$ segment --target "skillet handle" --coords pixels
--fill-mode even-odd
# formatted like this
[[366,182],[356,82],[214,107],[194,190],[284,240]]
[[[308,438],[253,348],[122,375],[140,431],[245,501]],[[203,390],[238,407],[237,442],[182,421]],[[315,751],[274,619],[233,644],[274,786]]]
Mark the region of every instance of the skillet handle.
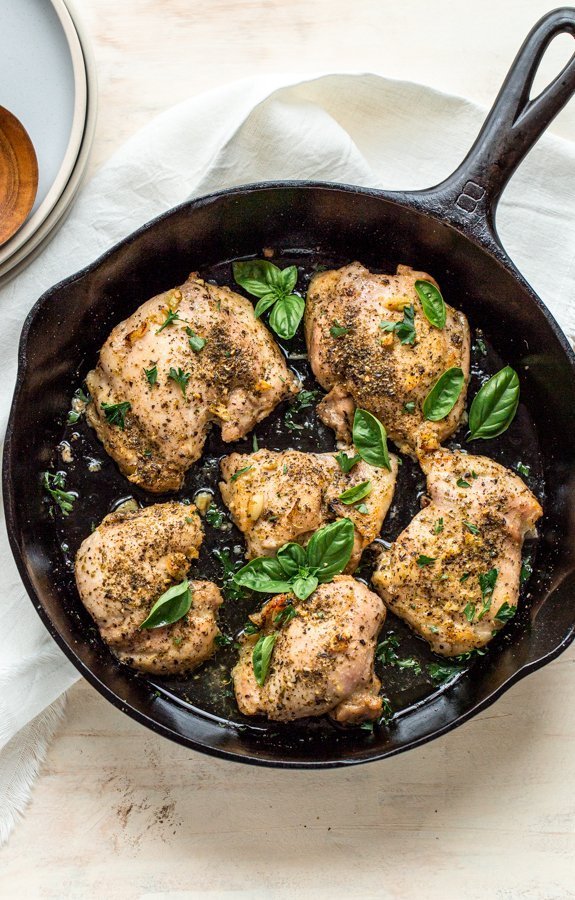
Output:
[[457,170],[443,182],[435,187],[418,193],[425,195],[441,215],[478,238],[498,240],[494,220],[497,203],[506,184],[522,160],[551,122],[575,92],[575,53],[562,70],[536,98],[530,99],[531,88],[541,60],[551,41],[559,34],[568,33],[575,37],[575,9],[564,7],[545,15],[530,32],[515,59],[491,110],[474,144]]

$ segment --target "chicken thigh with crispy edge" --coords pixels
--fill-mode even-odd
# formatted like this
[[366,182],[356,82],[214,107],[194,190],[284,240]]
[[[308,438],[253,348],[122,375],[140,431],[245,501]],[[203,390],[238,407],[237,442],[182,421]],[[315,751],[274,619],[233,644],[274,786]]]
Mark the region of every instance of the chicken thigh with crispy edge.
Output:
[[[150,299],[114,328],[101,350],[98,364],[85,379],[93,401],[87,408],[87,417],[106,449],[130,481],[154,493],[179,490],[186,470],[200,457],[211,422],[219,423],[224,442],[239,440],[289,395],[298,392],[298,383],[266,327],[254,315],[252,303],[225,287],[213,286],[193,273],[182,286]],[[108,418],[102,404],[130,403],[122,424],[109,409]]]
[[[373,467],[360,459],[347,474],[342,471],[333,453],[314,454],[291,450],[276,452],[263,449],[251,454],[234,453],[220,461],[220,467],[224,481],[220,483],[221,494],[232,515],[234,522],[244,535],[247,543],[246,557],[273,556],[283,544],[292,541],[305,545],[316,529],[339,518],[351,518],[355,528],[354,548],[346,571],[351,572],[357,567],[363,549],[377,537],[392,500],[397,476],[397,457],[390,455],[391,470]],[[371,490],[359,503],[346,505],[338,497],[345,491],[366,481],[371,482]],[[356,454],[352,447],[345,455],[352,457]]]
[[119,510],[107,515],[91,535],[84,540],[77,553],[75,567],[76,582],[82,602],[96,623],[104,640],[120,661],[141,671],[161,675],[171,675],[191,670],[212,655],[216,648],[214,642],[219,632],[215,613],[224,600],[215,584],[205,581],[191,581],[192,604],[188,613],[172,625],[146,630],[139,627],[147,617],[153,605],[168,588],[184,580],[203,540],[202,528],[195,507],[173,501],[136,510]]
[[[470,340],[468,323],[463,313],[446,305],[446,322],[443,330],[432,326],[424,314],[415,286],[416,280],[426,280],[437,286],[434,278],[405,266],[398,266],[396,275],[373,274],[357,261],[340,269],[321,272],[313,276],[307,295],[304,325],[309,358],[317,381],[329,392],[318,406],[318,413],[325,424],[334,429],[339,440],[349,444],[355,407],[367,409],[384,424],[389,436],[403,452],[417,455],[436,448],[457,429],[465,409],[466,388],[469,375]],[[423,402],[438,378],[450,367],[461,367],[465,376],[465,385],[452,411],[440,422],[425,421],[422,410]],[[401,322],[404,316],[404,308],[414,306],[415,344],[401,343],[399,336],[380,327],[381,322]]]
[[372,583],[390,610],[403,619],[430,644],[434,652],[448,657],[484,647],[514,613],[519,597],[522,544],[526,534],[532,530],[542,513],[540,504],[518,476],[491,459],[441,449],[423,459],[422,466],[426,474],[430,503],[418,513],[389,549],[382,552]]
[[[236,698],[240,711],[247,715],[264,715],[272,720],[285,722],[328,713],[338,723],[350,725],[376,720],[382,713],[381,685],[374,673],[374,655],[377,636],[385,618],[385,608],[380,599],[362,583],[348,576],[338,575],[332,583],[321,584],[306,601],[297,601],[290,595],[279,595],[268,602],[259,613],[250,618],[263,629],[261,633],[277,632],[268,675],[262,687],[254,675],[252,656],[259,634],[244,637],[238,662],[232,672]],[[288,603],[294,602],[296,615],[280,628],[274,621]]]

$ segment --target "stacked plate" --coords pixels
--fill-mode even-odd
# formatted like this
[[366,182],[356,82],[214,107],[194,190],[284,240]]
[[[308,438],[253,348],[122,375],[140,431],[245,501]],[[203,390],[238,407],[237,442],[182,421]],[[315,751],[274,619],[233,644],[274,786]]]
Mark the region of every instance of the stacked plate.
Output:
[[0,0],[0,103],[18,118],[30,136],[38,158],[39,180],[35,203],[26,221],[10,239],[0,246],[0,284],[4,283],[24,267],[47,243],[66,214],[81,182],[87,163],[94,132],[96,112],[96,86],[94,62],[85,37],[68,0]]

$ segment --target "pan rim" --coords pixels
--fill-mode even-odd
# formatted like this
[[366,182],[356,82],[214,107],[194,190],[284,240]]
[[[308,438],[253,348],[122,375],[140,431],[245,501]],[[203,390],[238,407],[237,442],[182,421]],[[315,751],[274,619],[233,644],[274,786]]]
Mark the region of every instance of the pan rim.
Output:
[[248,750],[245,754],[207,744],[183,734],[154,719],[121,698],[82,661],[54,624],[31,582],[16,535],[16,518],[12,471],[12,443],[15,411],[29,367],[27,356],[28,336],[36,317],[57,292],[90,275],[117,252],[136,241],[142,234],[186,209],[190,210],[214,203],[223,198],[264,191],[303,189],[351,193],[397,204],[420,213],[456,231],[506,269],[518,282],[542,313],[565,355],[575,381],[575,355],[564,333],[549,310],[517,269],[501,245],[494,239],[479,240],[432,208],[433,191],[395,192],[328,182],[284,180],[243,185],[185,201],[143,224],[86,266],[46,290],[35,303],[26,317],[19,341],[17,374],[5,438],[2,478],[7,531],[10,545],[20,576],[33,605],[48,631],[82,676],[112,704],[152,731],[190,748],[216,757],[249,764],[275,768],[302,769],[322,769],[357,765],[386,758],[424,744],[452,730],[487,708],[518,681],[550,662],[568,648],[575,638],[575,622],[557,646],[537,659],[527,661],[488,695],[451,721],[398,747],[375,751],[366,748],[365,754],[348,758],[317,760],[268,759]]

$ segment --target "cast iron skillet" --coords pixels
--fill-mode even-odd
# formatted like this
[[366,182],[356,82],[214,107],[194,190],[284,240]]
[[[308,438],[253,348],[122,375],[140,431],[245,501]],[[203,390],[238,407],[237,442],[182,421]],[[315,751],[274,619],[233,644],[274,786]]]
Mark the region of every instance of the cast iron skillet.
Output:
[[[575,10],[566,8],[550,13],[534,28],[520,51],[478,139],[457,171],[436,188],[410,193],[392,193],[333,184],[288,182],[254,185],[214,194],[179,206],[143,227],[86,269],[47,291],[30,312],[21,337],[18,379],[6,437],[3,478],[8,533],[19,570],[34,605],[51,634],[80,671],[108,700],[153,730],[196,749],[245,762],[290,767],[322,767],[358,763],[391,755],[443,734],[487,706],[514,682],[551,660],[569,645],[575,633],[575,520],[573,474],[575,450],[575,357],[552,317],[506,255],[495,232],[494,215],[499,196],[516,167],[575,90],[575,57],[535,100],[528,99],[535,73],[547,46],[560,32],[575,35]],[[519,370],[524,403],[535,423],[547,497],[530,600],[499,642],[466,675],[371,734],[357,729],[343,733],[317,726],[306,729],[243,725],[187,702],[176,690],[135,675],[113,661],[92,633],[64,565],[55,527],[44,502],[37,474],[49,466],[60,438],[71,392],[91,366],[111,327],[149,297],[183,281],[191,270],[224,271],[230,259],[259,255],[269,245],[287,258],[350,261],[356,259],[379,270],[405,262],[432,273],[440,280],[444,293],[466,311],[473,325],[492,336],[499,357]],[[84,500],[97,506],[97,490]],[[485,444],[475,452],[491,452]]]

